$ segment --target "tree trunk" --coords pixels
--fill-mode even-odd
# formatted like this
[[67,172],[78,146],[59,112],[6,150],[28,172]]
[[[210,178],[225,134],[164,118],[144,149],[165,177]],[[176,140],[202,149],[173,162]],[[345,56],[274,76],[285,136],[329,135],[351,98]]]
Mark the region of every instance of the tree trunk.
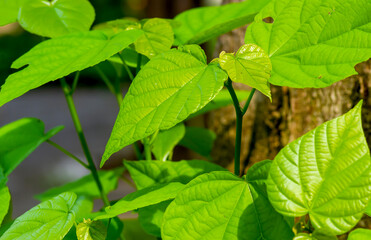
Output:
[[[324,122],[346,113],[362,99],[364,100],[362,112],[364,132],[369,146],[371,146],[371,99],[369,95],[371,90],[371,61],[356,65],[356,69],[359,75],[353,76],[322,89],[296,89],[285,87],[271,86],[273,103],[269,102],[268,98],[257,92],[244,119],[243,124],[241,155],[241,168],[248,167],[257,162],[266,159],[273,159],[284,146]],[[209,114],[206,120],[207,126],[216,132],[217,138],[212,156],[215,161],[232,170],[235,132],[235,114],[232,106]],[[227,52],[235,52],[243,43],[245,27],[222,36],[216,49],[215,57],[223,50]],[[371,228],[371,222],[369,217],[366,222],[361,223]],[[248,89],[248,87],[236,84],[235,89]],[[224,0],[224,3],[238,2],[241,0]]]

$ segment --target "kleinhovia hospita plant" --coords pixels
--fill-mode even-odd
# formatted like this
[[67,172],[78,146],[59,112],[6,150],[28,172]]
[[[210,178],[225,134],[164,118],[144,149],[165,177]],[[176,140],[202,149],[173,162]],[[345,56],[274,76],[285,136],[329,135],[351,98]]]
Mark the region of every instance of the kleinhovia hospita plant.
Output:
[[[28,32],[44,37],[43,41],[12,63],[12,68],[22,68],[8,77],[0,92],[0,106],[50,81],[60,81],[85,157],[80,159],[49,139],[63,128],[59,126],[45,133],[43,123],[38,119],[24,118],[6,125],[0,129],[0,206],[1,240],[28,239],[127,239],[122,230],[131,226],[117,216],[128,211],[137,211],[142,229],[154,239],[175,240],[236,240],[337,239],[336,236],[350,231],[365,213],[371,215],[371,164],[370,153],[362,128],[361,114],[362,100],[344,115],[326,122],[285,146],[273,160],[264,160],[252,166],[246,173],[240,169],[240,159],[242,120],[256,91],[259,91],[271,100],[270,84],[295,88],[322,88],[355,74],[355,65],[371,58],[371,0],[253,0],[213,7],[202,7],[183,12],[172,19],[119,19],[92,26],[95,16],[94,9],[87,0],[0,0],[0,26],[17,21]],[[48,142],[90,170],[91,174],[78,180],[37,195],[41,203],[14,220],[11,219],[11,199],[6,177],[42,142]],[[126,146],[133,144],[139,161],[124,161],[122,167],[104,171],[94,165],[74,103],[73,97],[79,78],[79,72],[90,67],[99,75],[117,100],[120,110],[101,160],[100,168],[109,160],[110,156]],[[206,160],[172,161],[173,148],[180,144],[208,157],[211,144],[215,137],[210,130],[184,126],[185,120],[231,103],[234,105],[236,118],[234,173]],[[248,24],[244,43],[236,53],[221,52],[218,58],[208,62],[204,51],[199,45],[234,29]],[[118,82],[110,80],[96,64],[107,61],[127,71],[132,82],[124,99]],[[135,184],[137,191],[117,199],[108,199],[107,194],[115,188],[124,171],[128,171]],[[350,240],[371,240],[371,229],[357,229],[348,236]],[[251,91],[235,91],[232,82],[242,83],[252,87]],[[94,199],[101,199],[106,207],[97,212],[92,212]],[[262,20],[268,17],[273,18],[272,24]],[[144,151],[138,146],[141,141]]]

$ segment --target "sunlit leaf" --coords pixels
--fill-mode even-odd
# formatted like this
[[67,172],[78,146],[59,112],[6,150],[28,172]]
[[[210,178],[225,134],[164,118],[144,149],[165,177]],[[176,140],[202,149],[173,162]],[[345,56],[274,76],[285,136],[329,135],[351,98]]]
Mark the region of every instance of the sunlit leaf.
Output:
[[292,239],[293,235],[290,227],[281,215],[274,211],[267,198],[260,192],[260,188],[255,186],[259,183],[245,181],[238,177],[228,172],[212,172],[212,173],[201,175],[190,182],[177,196],[167,209],[164,216],[162,228],[162,239],[166,240],[175,239],[233,240],[262,239],[273,240],[280,239]]
[[[371,4],[369,0],[323,0],[299,0],[295,1],[287,0],[273,0],[256,17],[255,22],[248,27],[245,39],[245,43],[254,43],[262,47],[269,56],[272,62],[272,76],[269,81],[273,84],[298,88],[313,87],[318,88],[325,87],[356,73],[354,66],[358,63],[367,60],[371,57]],[[262,20],[268,17],[273,17],[273,23],[267,23]]]
[[53,39],[48,40],[41,43],[36,46],[15,61],[12,66],[14,68],[20,68],[28,64],[27,67],[11,75],[6,79],[6,83],[1,87],[0,98],[0,106],[22,95],[30,90],[38,87],[48,82],[53,81],[68,75],[73,72],[82,70],[95,65],[107,59],[118,52],[122,50],[132,43],[142,34],[142,30],[129,30],[117,34],[110,38],[102,32],[96,31],[76,33]]
[[134,142],[150,135],[159,130],[169,129],[185,119],[191,114],[202,108],[216,96],[223,86],[223,84],[227,77],[226,73],[214,64],[206,65],[206,55],[199,46],[193,45],[187,45],[158,55],[146,64],[135,78],[128,91],[122,104],[109,140],[106,146],[105,152],[102,158],[101,167],[110,156],[124,147]]
[[[91,197],[95,198],[99,198],[101,196],[95,181],[91,173],[84,177],[73,182],[68,183],[59,187],[52,188],[41,194],[34,196],[41,201],[44,201],[62,193],[68,191],[76,193],[78,195],[82,195]],[[104,190],[106,194],[116,189],[118,184],[118,181],[122,174],[124,169],[122,168],[117,168],[113,170],[103,171],[98,171],[98,175],[102,184]]]
[[152,205],[171,199],[175,198],[177,193],[184,188],[184,184],[177,182],[173,182],[169,183],[159,184],[145,188],[129,194],[124,197],[117,202],[113,205],[105,208],[106,214],[97,217],[94,219],[100,219],[111,218],[119,215],[126,212],[134,210],[140,208]]
[[95,16],[94,9],[88,0],[54,0],[50,1],[44,0],[28,0],[20,8],[18,20],[21,26],[29,32],[39,35],[52,38],[68,34],[73,32],[88,31],[93,23]]
[[153,143],[153,147],[152,151],[157,160],[166,161],[169,155],[173,150],[173,149],[179,142],[183,137],[185,133],[185,128],[183,123],[181,123],[167,130],[160,131],[156,137],[155,141]]
[[270,0],[247,0],[240,3],[227,4],[222,6],[202,7],[193,9],[183,12],[175,17],[175,21],[180,23],[180,26],[174,28],[176,39],[175,45],[190,44],[200,44],[205,42],[222,34],[249,23],[253,21],[254,17]]
[[4,218],[8,213],[11,201],[11,196],[8,188],[5,184],[5,186],[1,186],[0,189],[0,225],[1,227]]
[[76,199],[76,195],[73,193],[64,193],[54,198],[42,203],[31,209],[16,219],[9,229],[4,234],[1,238],[3,240],[30,239],[46,240],[53,239],[62,239],[73,225],[74,219],[75,217],[72,209]]
[[247,85],[258,90],[271,99],[271,95],[270,86],[268,82],[272,68],[270,60],[268,56],[263,49],[256,45],[252,44],[245,44],[239,48],[236,54],[230,53],[221,52],[219,57],[217,60],[222,68],[227,71],[229,76],[232,81],[242,83]]
[[64,128],[63,126],[59,126],[52,129],[48,132],[44,134],[44,126],[43,122],[37,119],[33,118],[24,118],[8,124],[0,128],[0,166],[2,167],[4,175],[7,176],[30,154],[41,144],[56,134]]
[[366,229],[358,228],[350,233],[348,237],[348,240],[367,240],[371,239],[371,231],[370,229]]
[[180,182],[186,184],[194,178],[202,174],[207,173],[214,171],[227,171],[227,170],[218,165],[201,160],[184,160],[177,162],[166,161],[168,162],[156,161],[124,161],[124,165],[128,170],[137,187],[139,190],[159,183]]
[[105,240],[106,238],[107,233],[107,229],[103,222],[98,220],[99,221],[93,221],[89,219],[85,220],[77,225],[76,232],[76,233],[78,240]]
[[16,22],[17,20],[19,9],[22,5],[24,1],[25,0],[1,0],[0,3],[0,26],[2,26],[11,23]]
[[213,147],[214,141],[216,138],[216,134],[212,131],[208,129],[204,128],[194,127],[186,127],[186,130],[185,135],[178,145],[180,145],[190,149],[199,154],[206,157],[209,157],[212,149]]
[[349,231],[361,218],[371,196],[371,160],[368,146],[363,133],[361,117],[361,111],[362,101],[356,107],[344,115],[323,124],[294,141],[281,150],[272,164],[267,184],[270,201],[277,211],[288,216],[301,216],[309,214],[311,222],[316,229],[329,229],[331,234],[336,235]]

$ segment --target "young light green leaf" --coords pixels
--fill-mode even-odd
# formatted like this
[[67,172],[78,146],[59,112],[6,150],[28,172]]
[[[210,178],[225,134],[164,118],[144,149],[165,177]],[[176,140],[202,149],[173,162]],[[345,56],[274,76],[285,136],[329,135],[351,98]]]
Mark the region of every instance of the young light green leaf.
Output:
[[185,134],[185,127],[183,123],[181,123],[167,130],[160,131],[157,136],[154,142],[153,143],[153,147],[152,151],[157,160],[166,161],[169,155],[173,150],[173,149],[179,142],[183,137]]
[[[82,195],[94,198],[98,198],[101,196],[94,179],[92,174],[87,175],[77,180],[58,187],[52,188],[41,194],[34,196],[41,201],[47,200],[61,193],[68,191],[73,192],[80,196]],[[116,189],[118,184],[118,181],[123,172],[124,168],[117,168],[113,170],[103,171],[98,171],[98,175],[101,181],[104,190],[106,194]]]
[[[233,102],[229,93],[228,90],[224,89],[217,94],[215,98],[204,107],[198,111],[192,114],[188,117],[188,119],[201,115],[210,111],[218,109],[233,104]],[[238,100],[241,101],[246,100],[250,94],[250,91],[242,90],[235,90]]]
[[255,88],[271,99],[271,95],[270,86],[268,82],[272,68],[272,66],[269,58],[262,48],[254,44],[245,44],[239,48],[235,55],[230,53],[221,52],[218,61],[221,67],[226,70],[229,76],[232,81],[242,83],[254,88]]
[[365,213],[369,216],[371,217],[371,200],[370,200],[367,207],[366,206],[366,210]]
[[224,81],[228,78],[224,71],[214,64],[207,65],[205,53],[199,46],[193,45],[187,45],[158,55],[146,64],[135,78],[129,89],[122,104],[109,140],[106,146],[105,152],[102,158],[101,167],[110,156],[124,147],[134,142],[150,135],[159,130],[169,129],[185,119],[191,114],[202,108],[216,96],[223,86]]
[[192,44],[201,44],[220,35],[247,24],[253,21],[254,17],[270,0],[263,0],[257,1],[251,0],[247,0],[240,3],[227,4],[222,6],[206,7],[197,8],[186,11],[176,16],[174,20],[182,24],[178,27],[174,28],[175,36],[176,38],[175,45]]
[[128,30],[117,34],[110,38],[102,32],[98,31],[84,32],[71,34],[61,37],[45,41],[39,44],[15,61],[12,66],[14,68],[19,68],[25,65],[29,65],[26,68],[11,75],[6,79],[6,83],[1,87],[0,98],[0,106],[22,95],[30,90],[38,87],[46,83],[66,76],[76,71],[80,71],[84,69],[95,65],[107,59],[116,53],[122,50],[132,43],[142,34],[142,30]]
[[9,209],[11,201],[11,196],[9,190],[7,186],[4,186],[0,187],[0,224],[0,226],[1,226],[5,216],[8,214]]
[[93,23],[95,16],[94,8],[93,7],[88,0],[55,0],[51,1],[39,0],[34,0],[30,1],[25,1],[21,8],[20,8],[18,20],[21,26],[26,30],[30,32],[41,36],[53,38],[75,32],[88,31]]
[[[288,0],[274,0],[262,10],[260,14],[256,16],[255,22],[248,27],[245,39],[245,43],[255,43],[264,49],[271,59],[273,68],[269,82],[276,85],[299,88],[312,87],[319,88],[328,86],[335,82],[357,73],[354,69],[354,65],[363,61],[368,60],[371,56],[371,3],[367,0],[345,0],[341,1],[333,0],[322,1],[318,0],[309,1],[303,0],[294,1]],[[268,23],[261,20],[267,17],[273,17],[274,23]]]
[[8,124],[0,128],[0,166],[3,170],[4,175],[7,176],[30,154],[42,143],[50,138],[56,134],[64,128],[63,126],[59,126],[52,129],[48,132],[44,134],[44,125],[42,121],[34,118],[24,118]]
[[147,233],[153,235],[157,237],[161,237],[161,229],[163,216],[167,207],[174,200],[169,200],[160,203],[142,208],[139,209],[138,214],[138,219],[141,226]]
[[281,239],[292,239],[293,234],[290,228],[282,216],[275,212],[267,199],[251,184],[243,180],[228,172],[212,172],[212,173],[201,175],[190,182],[177,196],[167,209],[164,215],[162,229],[162,239],[166,240],[177,239],[233,240],[262,239],[272,240]]
[[349,240],[370,240],[371,238],[371,230],[367,229],[357,228],[359,229],[354,230],[349,234],[348,239]]
[[77,225],[76,231],[77,239],[80,240],[105,240],[106,238],[107,233],[107,229],[103,222],[98,220],[99,221],[93,221],[89,219],[87,219]]
[[272,164],[267,184],[269,199],[277,211],[288,216],[301,216],[309,214],[311,222],[316,229],[329,229],[331,234],[336,235],[349,231],[361,218],[371,196],[371,160],[368,146],[363,133],[361,118],[362,101],[356,107],[344,115],[323,124],[294,141],[281,150]]
[[0,3],[0,17],[1,15],[0,22],[0,26],[3,26],[17,21],[18,14],[19,10],[22,5],[24,1],[25,0],[1,0]]
[[166,161],[168,162],[156,161],[124,161],[125,166],[128,170],[137,187],[139,190],[159,183],[180,182],[186,184],[194,178],[202,174],[207,173],[214,171],[227,171],[227,170],[218,165],[201,160],[181,160],[183,161],[176,162]]
[[170,24],[167,20],[158,18],[153,18],[146,21],[143,25],[141,29],[143,30],[144,34],[136,40],[135,44],[135,48],[137,52],[151,58],[162,52],[168,51],[171,47],[174,41],[174,34],[172,28]]
[[184,188],[184,184],[177,182],[173,182],[169,183],[159,184],[142,189],[127,195],[121,199],[113,205],[106,208],[106,214],[101,216],[96,217],[95,219],[102,219],[111,218],[119,215],[126,212],[152,205],[171,199],[175,198],[178,192]]
[[73,226],[75,215],[72,209],[76,199],[76,195],[73,193],[64,193],[54,198],[40,204],[26,212],[22,216],[18,217],[8,230],[4,234],[0,240],[35,239],[41,240],[56,239],[61,239],[68,233],[69,229]]
[[185,135],[181,141],[180,140],[179,145],[183,146],[190,149],[199,154],[205,157],[209,157],[213,147],[214,141],[216,138],[216,134],[212,131],[208,129],[196,127],[186,127],[186,130]]

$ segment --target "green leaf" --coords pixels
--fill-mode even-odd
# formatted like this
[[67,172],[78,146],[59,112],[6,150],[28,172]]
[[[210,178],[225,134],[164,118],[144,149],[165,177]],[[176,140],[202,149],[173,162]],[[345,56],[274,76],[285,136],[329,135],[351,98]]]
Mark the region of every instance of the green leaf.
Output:
[[3,170],[4,175],[7,176],[30,154],[41,144],[53,136],[64,128],[63,126],[59,126],[52,129],[48,132],[44,134],[44,125],[42,121],[34,118],[24,118],[8,124],[0,128],[0,166]]
[[95,16],[94,8],[93,7],[88,0],[55,0],[51,1],[41,0],[33,0],[31,1],[26,1],[21,7],[19,13],[19,18],[18,20],[21,26],[26,30],[30,32],[41,36],[53,38],[75,32],[88,31],[93,23]]
[[[61,193],[68,191],[73,192],[78,195],[82,195],[94,198],[100,198],[100,193],[98,189],[95,181],[92,174],[87,175],[73,182],[68,183],[59,187],[52,188],[41,194],[34,196],[41,201],[47,200]],[[98,171],[98,175],[106,194],[116,189],[118,184],[118,181],[123,172],[124,168],[117,168],[117,169],[106,171]]]
[[169,155],[173,150],[173,149],[179,142],[183,137],[185,134],[185,127],[183,123],[181,123],[167,130],[160,131],[155,139],[153,143],[153,147],[152,151],[157,160],[166,161]]
[[80,71],[87,68],[95,65],[107,59],[116,53],[122,50],[137,39],[142,34],[141,30],[130,30],[119,33],[110,38],[102,32],[98,31],[84,32],[71,34],[61,37],[44,41],[33,48],[14,62],[12,68],[19,68],[28,64],[26,68],[11,75],[6,79],[6,83],[2,86],[0,94],[0,106],[22,95],[30,90],[38,87],[48,82],[56,80],[76,71]]
[[16,219],[12,225],[4,234],[1,238],[2,240],[31,239],[45,240],[50,239],[62,239],[73,225],[75,217],[72,209],[77,196],[73,193],[64,193],[52,199],[42,203],[31,209]]
[[199,154],[206,157],[209,157],[213,147],[214,141],[216,138],[216,134],[212,131],[208,129],[196,127],[186,127],[186,130],[185,135],[178,145],[180,145],[190,149]]
[[367,240],[371,239],[371,230],[367,229],[358,228],[350,233],[348,237],[348,240]]
[[75,222],[79,223],[82,222],[85,217],[92,212],[94,203],[93,204],[93,199],[90,197],[85,196],[81,195],[82,196],[77,196],[77,198],[72,209],[75,215]]
[[197,8],[186,11],[176,16],[174,20],[181,23],[180,27],[174,29],[176,40],[175,45],[192,44],[201,44],[220,35],[247,24],[253,21],[254,17],[270,0],[262,0],[258,1],[252,0],[246,0],[245,2],[229,4],[223,6],[205,7]]
[[177,162],[166,161],[168,162],[156,161],[124,161],[125,166],[129,172],[136,185],[139,190],[159,183],[180,182],[186,184],[194,178],[202,174],[214,171],[227,171],[227,170],[218,165],[201,160],[185,160]]
[[9,209],[11,201],[11,196],[9,190],[7,186],[2,186],[0,189],[0,225],[1,226],[5,216],[8,214]]
[[136,219],[126,219],[123,221],[125,226],[123,233],[124,237],[125,240],[139,240],[137,239],[144,240],[156,240],[156,238],[145,233],[139,224],[138,220]]
[[258,90],[271,99],[271,95],[270,86],[268,82],[272,68],[270,60],[268,56],[263,49],[256,45],[252,44],[245,44],[239,48],[236,54],[230,53],[221,52],[218,61],[221,67],[226,70],[229,76],[232,81],[242,83],[247,85]]
[[161,229],[163,216],[167,207],[174,200],[169,200],[160,203],[142,208],[139,209],[138,214],[139,215],[138,219],[142,228],[149,234],[153,235],[157,237],[161,237]]
[[214,64],[207,65],[205,53],[199,46],[193,45],[188,45],[160,54],[153,58],[145,65],[136,77],[130,87],[122,104],[104,154],[102,158],[101,167],[112,154],[120,150],[124,147],[134,142],[150,135],[159,130],[163,130],[168,129],[183,121],[191,114],[202,108],[216,96],[223,86],[223,84],[227,77],[226,73]]
[[367,207],[366,206],[366,210],[365,213],[369,216],[371,216],[371,200],[370,200]]
[[0,3],[0,17],[1,15],[0,22],[0,26],[3,26],[17,21],[17,20],[19,9],[23,3],[25,1],[23,0],[1,0]]
[[[228,90],[224,89],[217,94],[215,98],[204,107],[198,111],[192,114],[188,117],[188,119],[201,115],[210,111],[218,109],[233,104],[233,102],[229,93]],[[247,99],[250,94],[250,91],[242,90],[235,90],[238,100],[241,101]]]
[[[134,50],[130,48],[126,48],[120,53],[117,54],[121,54],[121,55],[125,62],[127,66],[131,67],[136,68],[137,65],[138,53]],[[123,63],[120,57],[116,54],[107,60],[113,63],[116,63],[122,65],[120,66],[122,69]],[[142,57],[142,64],[145,65],[149,60],[147,57],[143,56]]]
[[[356,64],[369,59],[371,55],[371,3],[367,0],[329,0],[325,1],[317,0],[310,1],[302,0],[293,1],[289,0],[274,0],[266,6],[256,18],[255,22],[248,27],[245,39],[245,43],[255,43],[264,49],[269,56],[273,65],[272,76],[268,82],[277,85],[299,88],[312,87],[319,88],[328,86],[335,82],[357,73],[354,68]],[[274,23],[268,23],[261,20],[267,17],[273,17]]]
[[135,48],[137,52],[142,54],[150,58],[151,58],[163,52],[168,51],[171,47],[174,41],[174,34],[170,23],[166,20],[158,18],[153,18],[148,20],[143,24],[142,29],[144,33],[141,37],[139,37],[135,43]]
[[117,202],[113,205],[105,208],[106,214],[95,218],[96,220],[99,219],[111,218],[119,215],[126,212],[152,205],[171,199],[175,198],[177,193],[184,188],[184,184],[177,182],[173,182],[169,183],[159,184],[145,188],[129,194],[124,197]]
[[105,240],[106,238],[107,233],[107,229],[103,222],[101,221],[93,221],[89,219],[85,220],[77,225],[76,232],[76,233],[78,240]]
[[292,239],[293,234],[289,226],[281,215],[274,211],[269,202],[259,191],[253,184],[247,182],[228,172],[212,172],[212,173],[201,175],[190,182],[177,196],[167,209],[164,216],[162,228],[162,239],[166,240],[175,239],[235,240],[254,239]]
[[316,229],[329,229],[331,234],[336,235],[349,231],[361,218],[371,196],[371,160],[368,146],[363,133],[361,118],[361,111],[362,101],[356,107],[344,115],[323,124],[289,144],[279,152],[272,164],[267,184],[270,201],[277,211],[288,216],[301,216],[309,214],[311,222]]

